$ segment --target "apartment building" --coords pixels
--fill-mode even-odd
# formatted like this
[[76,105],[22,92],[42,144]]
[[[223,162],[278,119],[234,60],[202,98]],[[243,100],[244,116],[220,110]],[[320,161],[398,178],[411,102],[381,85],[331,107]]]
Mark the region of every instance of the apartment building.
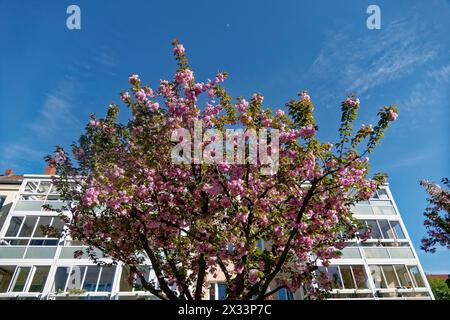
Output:
[[[98,266],[92,263],[85,254],[74,260],[74,252],[83,248],[80,243],[67,239],[50,238],[42,233],[40,225],[62,228],[63,224],[56,212],[45,210],[42,206],[48,203],[54,207],[63,205],[56,190],[51,183],[51,175],[25,175],[18,185],[15,198],[0,230],[0,299],[156,299],[149,293],[144,291],[138,278],[133,285],[129,285],[127,271],[120,264],[112,267]],[[385,185],[371,200],[357,204],[353,209],[355,217],[373,229],[372,239],[362,242],[356,240],[348,243],[340,259],[333,260],[331,266],[327,267],[333,290],[330,299],[433,299],[432,293],[388,185]],[[225,295],[225,285],[217,280],[212,280],[207,295],[211,299],[222,299]],[[278,300],[303,299],[302,289],[295,293],[282,290],[273,298]],[[147,277],[155,277],[151,267],[147,265],[145,273]]]

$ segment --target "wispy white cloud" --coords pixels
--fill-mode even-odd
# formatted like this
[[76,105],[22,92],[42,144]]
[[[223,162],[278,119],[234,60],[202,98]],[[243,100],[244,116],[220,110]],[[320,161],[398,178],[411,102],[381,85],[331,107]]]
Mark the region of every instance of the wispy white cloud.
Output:
[[446,83],[450,82],[450,63],[446,65],[445,65],[440,68],[433,70],[428,73],[428,75],[435,79],[436,81]]
[[32,132],[39,137],[53,135],[68,125],[78,124],[79,120],[73,115],[73,108],[72,104],[75,87],[75,83],[73,79],[65,79],[61,81],[56,89],[48,94],[39,113],[39,116],[33,122],[28,125]]
[[367,93],[371,89],[407,75],[419,66],[429,61],[435,56],[436,52],[431,42],[424,41],[423,36],[419,38],[418,25],[415,21],[407,20],[398,20],[391,23],[378,33],[368,30],[358,38],[354,37],[354,32],[340,31],[329,32],[324,45],[318,54],[308,73],[312,77],[322,84],[321,88],[332,87],[349,92],[355,92],[361,95]]

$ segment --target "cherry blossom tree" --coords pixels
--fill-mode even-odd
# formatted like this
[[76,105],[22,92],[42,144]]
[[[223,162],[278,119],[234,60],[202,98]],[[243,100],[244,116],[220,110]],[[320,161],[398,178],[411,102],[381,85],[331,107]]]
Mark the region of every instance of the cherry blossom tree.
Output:
[[449,182],[448,178],[443,178],[442,181],[443,187],[425,180],[420,180],[420,185],[425,188],[430,197],[427,200],[429,205],[425,210],[424,216],[426,217],[424,224],[426,227],[428,236],[422,239],[421,249],[425,251],[434,253],[436,250],[436,245],[443,246],[450,250],[450,201]]
[[[131,112],[131,119],[125,123],[118,123],[119,105],[110,105],[104,120],[92,115],[84,133],[72,147],[74,161],[60,146],[46,160],[58,170],[54,181],[64,198],[71,201],[70,214],[66,219],[68,233],[89,247],[89,256],[98,263],[103,263],[92,248],[97,248],[115,262],[122,262],[130,271],[131,276],[139,277],[145,289],[161,299],[177,299],[198,300],[205,297],[207,277],[223,276],[226,284],[227,299],[266,299],[284,287],[294,292],[303,284],[311,297],[319,297],[330,288],[327,276],[317,271],[318,263],[327,266],[331,259],[339,257],[347,240],[366,236],[352,216],[350,208],[355,202],[368,199],[385,180],[385,174],[376,174],[370,179],[367,155],[373,151],[391,122],[396,120],[398,113],[396,106],[384,106],[378,113],[379,123],[353,130],[360,102],[353,94],[341,102],[342,118],[336,143],[320,142],[317,136],[318,126],[313,115],[314,105],[306,90],[285,105],[286,114],[282,109],[263,108],[263,96],[257,92],[248,100],[239,96],[234,104],[222,84],[229,74],[220,71],[212,80],[197,82],[188,62],[183,45],[174,40],[173,50],[178,66],[173,81],[161,80],[157,89],[144,85],[135,73],[128,78],[132,89],[119,95]],[[174,129],[186,129],[193,136],[195,124],[202,122],[201,130],[215,129],[222,131],[232,127],[247,130],[279,130],[278,150],[271,149],[275,144],[268,140],[267,153],[279,152],[279,169],[272,174],[263,174],[266,163],[245,161],[242,165],[227,161],[207,162],[208,154],[193,159],[192,163],[174,163],[171,153],[178,140],[173,140]],[[156,278],[149,280],[144,277],[142,264],[149,260]],[[209,138],[199,146],[204,152],[214,138]]]

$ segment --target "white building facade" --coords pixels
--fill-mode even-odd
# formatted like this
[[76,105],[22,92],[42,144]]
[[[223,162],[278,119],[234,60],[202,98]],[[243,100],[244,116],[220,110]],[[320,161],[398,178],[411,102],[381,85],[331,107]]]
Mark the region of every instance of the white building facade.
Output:
[[[137,279],[134,285],[129,285],[127,270],[120,265],[110,267],[94,265],[85,255],[75,260],[73,256],[74,252],[83,248],[80,244],[68,239],[48,238],[41,230],[40,225],[62,228],[63,224],[56,212],[45,210],[42,206],[48,203],[54,207],[63,205],[48,175],[25,175],[23,181],[0,231],[0,299],[156,299],[150,293],[145,292]],[[433,299],[432,293],[397,207],[387,184],[370,200],[354,207],[354,216],[373,229],[372,238],[364,242],[356,240],[349,243],[340,259],[334,259],[328,269],[333,289],[331,299]],[[208,295],[210,299],[222,299],[225,293],[224,284],[212,281]],[[278,293],[274,299],[301,299],[301,292],[292,294],[284,290]],[[146,277],[154,277],[151,267],[147,267]]]

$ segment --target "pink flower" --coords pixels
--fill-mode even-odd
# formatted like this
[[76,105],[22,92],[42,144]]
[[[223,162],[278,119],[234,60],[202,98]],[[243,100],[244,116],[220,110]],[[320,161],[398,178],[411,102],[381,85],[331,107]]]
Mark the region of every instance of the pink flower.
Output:
[[393,109],[391,109],[389,110],[388,119],[390,121],[395,121],[397,119],[398,115]]
[[301,101],[305,102],[309,102],[310,101],[310,97],[307,91],[302,91],[301,93],[300,91],[300,95],[299,93]]
[[260,281],[259,274],[258,276],[259,271],[256,269],[253,269],[249,270],[249,281],[251,285],[253,285]]
[[279,109],[276,110],[276,114],[278,117],[282,117],[285,113],[283,110]]
[[342,103],[345,105],[351,107],[355,107],[359,105],[360,104],[360,100],[358,98],[354,97],[349,97]]
[[236,106],[239,112],[245,112],[246,108],[250,105],[249,104],[245,99],[241,99],[237,105]]
[[129,92],[124,92],[119,96],[121,96],[121,100],[125,102],[127,100],[131,97],[130,96]]
[[141,89],[135,92],[135,96],[138,101],[142,102],[147,99],[146,96],[146,95],[143,89]]
[[139,84],[140,82],[139,76],[137,74],[133,74],[129,76],[129,81],[131,85],[135,86]]
[[173,49],[174,54],[177,55],[181,55],[185,53],[185,49],[183,45],[181,44],[177,44]]

